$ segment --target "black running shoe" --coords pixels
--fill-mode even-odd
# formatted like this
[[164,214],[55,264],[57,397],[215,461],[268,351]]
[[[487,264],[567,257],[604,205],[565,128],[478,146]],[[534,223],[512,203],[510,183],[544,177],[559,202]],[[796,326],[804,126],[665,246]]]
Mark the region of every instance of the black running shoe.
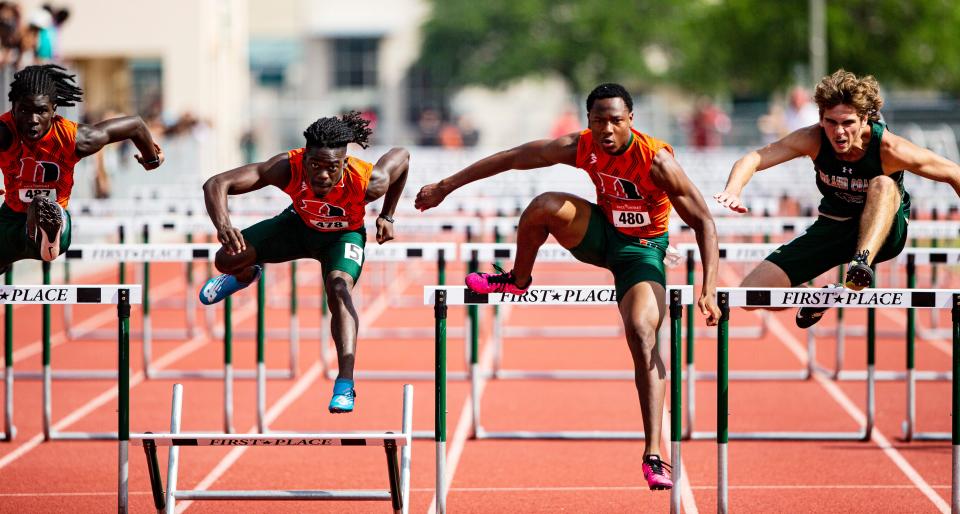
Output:
[[846,271],[846,287],[855,291],[860,291],[872,284],[874,275],[873,271],[866,261],[869,254],[869,250],[863,250],[855,255],[853,260],[850,263]]
[[36,244],[42,261],[54,261],[60,254],[60,237],[63,229],[64,219],[63,209],[48,198],[43,196],[36,196],[30,203],[27,210],[26,228],[28,237]]
[[[823,315],[830,307],[803,307],[798,310],[796,316],[796,325],[802,329],[806,329],[819,322]],[[839,284],[829,284],[823,287],[826,288],[842,289],[844,287]]]

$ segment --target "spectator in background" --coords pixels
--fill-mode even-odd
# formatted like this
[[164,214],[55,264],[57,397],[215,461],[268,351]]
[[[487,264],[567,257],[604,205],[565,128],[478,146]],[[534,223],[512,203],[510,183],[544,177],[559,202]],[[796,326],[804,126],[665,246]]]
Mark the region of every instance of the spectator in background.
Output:
[[728,115],[707,98],[702,96],[697,102],[690,124],[691,135],[690,133],[691,144],[696,148],[712,148],[719,147],[722,142],[722,135],[728,133],[731,128],[731,121]]
[[463,115],[458,118],[457,122],[457,126],[460,132],[463,147],[475,147],[478,143],[480,134],[479,133],[470,117]]
[[418,133],[417,144],[420,146],[439,146],[441,143],[440,135],[442,128],[442,121],[440,115],[435,109],[427,108],[422,111],[418,123]]
[[811,101],[810,96],[807,90],[800,86],[796,86],[789,92],[789,101],[784,113],[784,127],[783,136],[801,128],[820,123],[819,111],[816,105]]
[[560,116],[555,120],[550,133],[550,137],[555,139],[575,132],[579,133],[582,129],[580,120],[578,119],[576,107],[568,106]]
[[15,64],[19,59],[20,55],[22,32],[21,25],[21,13],[18,5],[12,2],[2,1],[0,4],[0,66],[4,66]]
[[[41,12],[47,13],[40,28],[37,46],[37,59],[41,62],[54,62],[60,60],[59,36],[59,29],[69,17],[69,10],[65,8],[56,8],[49,4],[43,4]],[[41,21],[39,15],[36,20]]]

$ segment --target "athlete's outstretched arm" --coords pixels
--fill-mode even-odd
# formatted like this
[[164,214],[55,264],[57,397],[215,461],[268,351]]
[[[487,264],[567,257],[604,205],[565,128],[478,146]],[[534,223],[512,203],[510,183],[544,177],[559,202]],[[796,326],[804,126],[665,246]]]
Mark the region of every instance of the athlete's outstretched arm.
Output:
[[711,214],[699,191],[688,178],[671,152],[662,148],[656,155],[651,167],[650,174],[653,183],[667,193],[672,205],[683,220],[694,230],[699,248],[703,269],[703,282],[698,305],[701,311],[707,318],[707,324],[712,326],[718,324],[720,313],[715,297],[719,254],[716,228]]
[[713,196],[719,204],[736,212],[743,213],[748,211],[747,207],[741,202],[740,196],[743,189],[755,173],[776,165],[804,155],[815,157],[819,147],[819,136],[821,129],[819,125],[797,129],[783,138],[762,148],[753,151],[740,158],[733,166],[724,190]]
[[162,150],[154,141],[149,129],[139,116],[130,116],[105,120],[93,125],[82,124],[78,126],[76,141],[76,156],[82,158],[94,154],[108,144],[128,139],[132,141],[141,153],[134,156],[146,170],[151,170],[160,166],[164,160]]
[[881,150],[881,161],[886,175],[901,170],[906,170],[928,179],[949,184],[960,197],[960,166],[953,162],[927,149],[920,147],[906,139],[888,132],[883,135]]
[[577,147],[579,136],[576,132],[553,140],[538,140],[489,156],[438,182],[424,186],[417,195],[414,206],[418,209],[425,210],[436,206],[448,195],[455,190],[474,181],[486,178],[511,169],[524,170],[545,167],[555,164],[566,164],[575,167]]
[[410,153],[404,148],[392,148],[380,158],[373,168],[366,193],[366,201],[370,202],[384,196],[381,212],[376,221],[377,232],[376,237],[378,243],[382,244],[394,238],[393,228],[393,222],[386,220],[392,218],[406,182],[408,172]]
[[241,194],[272,185],[282,189],[290,182],[291,174],[287,153],[281,153],[265,162],[248,164],[216,175],[208,179],[203,186],[206,209],[217,231],[218,239],[230,256],[246,250],[245,242],[239,229],[233,226],[230,220],[227,203],[227,196]]

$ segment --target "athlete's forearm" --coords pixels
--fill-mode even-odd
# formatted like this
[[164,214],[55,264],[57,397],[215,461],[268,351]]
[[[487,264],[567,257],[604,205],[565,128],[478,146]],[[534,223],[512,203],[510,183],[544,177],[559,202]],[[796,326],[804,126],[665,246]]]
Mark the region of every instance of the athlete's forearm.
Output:
[[384,198],[381,214],[392,217],[402,194],[407,179],[409,164],[408,158],[394,170],[392,170],[390,179],[391,181]]
[[487,178],[511,169],[514,159],[512,154],[516,149],[502,151],[473,163],[462,170],[450,176],[443,179],[439,182],[440,186],[448,193],[475,181]]
[[231,226],[227,202],[228,192],[228,186],[220,175],[209,178],[203,185],[205,205],[209,216],[214,225],[215,229],[219,232]]
[[696,238],[700,252],[703,271],[702,294],[711,295],[715,293],[719,259],[718,242],[716,227],[711,217],[705,221],[699,220],[699,227],[690,227],[695,230]]
[[758,166],[761,158],[757,152],[751,152],[737,161],[734,165],[732,169],[724,190],[725,192],[734,194],[739,196],[746,185],[750,181]]

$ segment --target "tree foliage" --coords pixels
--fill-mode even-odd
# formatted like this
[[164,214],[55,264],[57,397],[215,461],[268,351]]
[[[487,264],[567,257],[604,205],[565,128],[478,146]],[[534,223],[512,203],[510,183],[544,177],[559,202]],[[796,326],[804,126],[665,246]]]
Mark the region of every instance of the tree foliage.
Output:
[[[788,85],[799,76],[808,77],[808,0],[723,0],[633,1],[607,0],[432,0],[433,13],[425,25],[420,65],[441,86],[474,84],[497,87],[524,76],[560,75],[574,91],[582,93],[602,81],[620,81],[635,89],[661,81],[676,84],[696,92],[719,92],[748,95],[765,93]],[[860,74],[873,74],[887,87],[894,85],[960,92],[960,39],[951,33],[960,23],[960,2],[953,0],[849,0],[827,3],[828,69],[843,67]],[[651,55],[665,55],[665,69],[654,65]]]

